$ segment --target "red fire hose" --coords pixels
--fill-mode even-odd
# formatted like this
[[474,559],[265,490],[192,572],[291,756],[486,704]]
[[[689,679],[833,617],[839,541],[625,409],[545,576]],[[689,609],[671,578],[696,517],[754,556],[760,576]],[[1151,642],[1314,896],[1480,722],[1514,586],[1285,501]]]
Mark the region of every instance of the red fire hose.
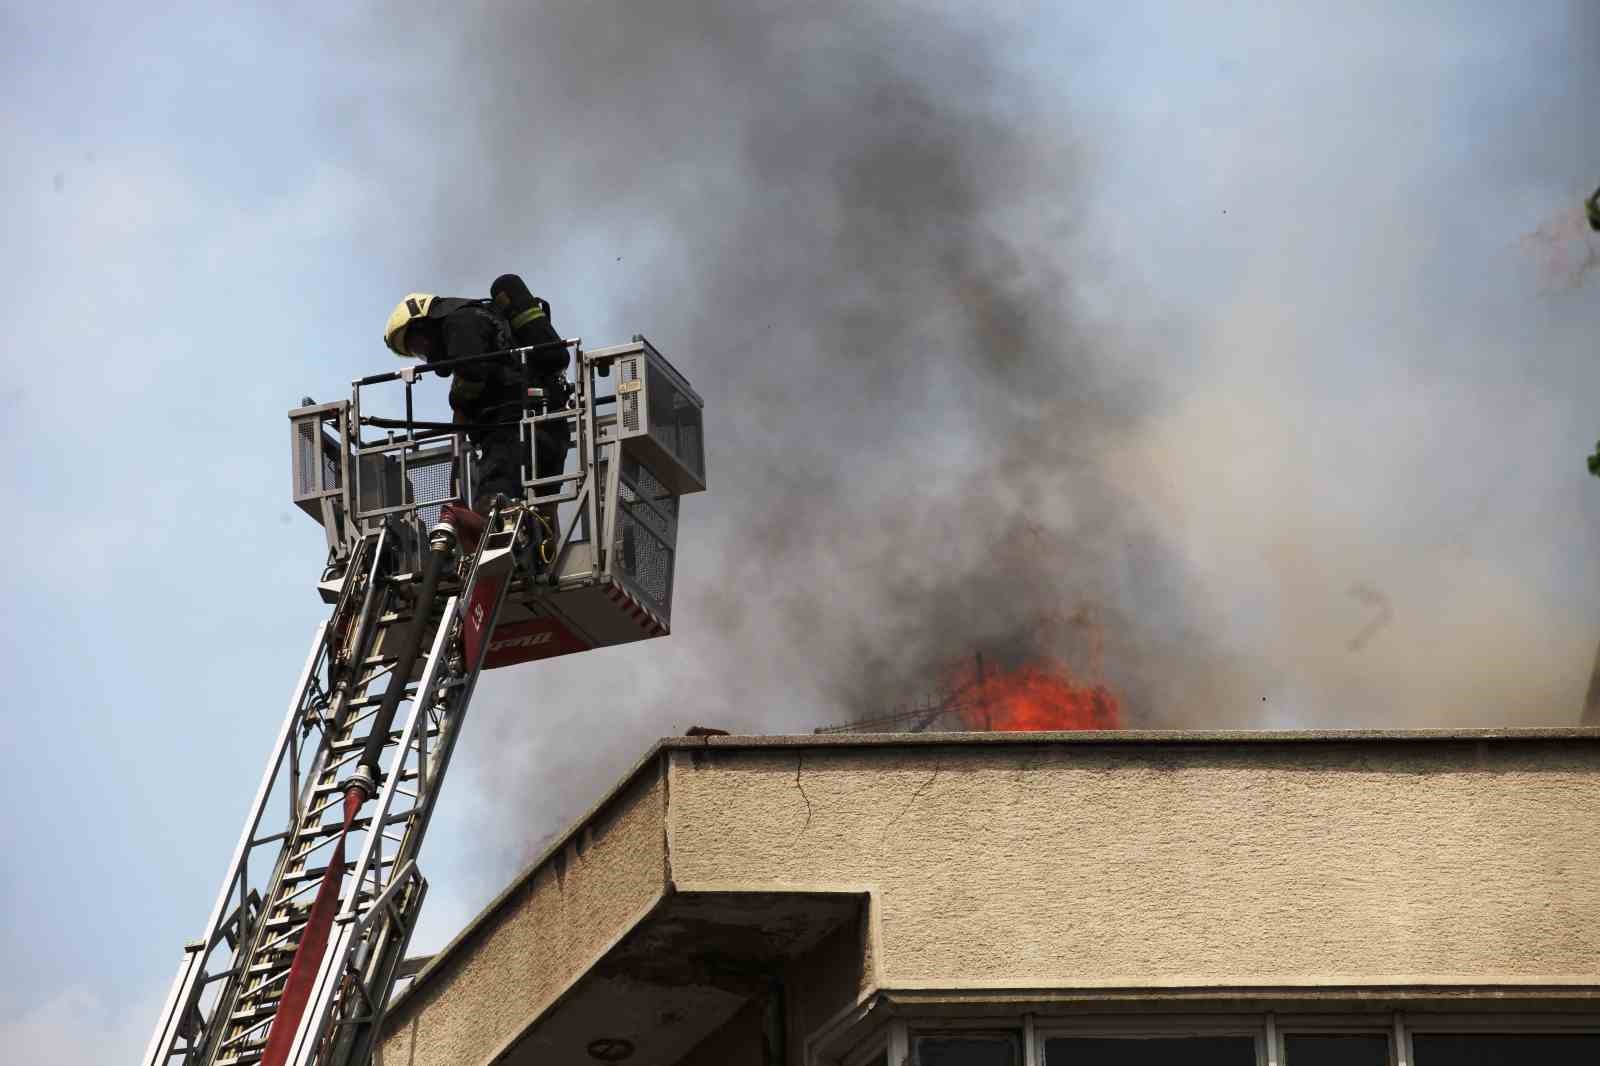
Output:
[[345,872],[345,845],[349,830],[356,814],[367,799],[366,791],[361,783],[353,783],[347,788],[344,799],[344,820],[337,842],[305,924],[271,1026],[260,1066],[284,1066],[327,946]]

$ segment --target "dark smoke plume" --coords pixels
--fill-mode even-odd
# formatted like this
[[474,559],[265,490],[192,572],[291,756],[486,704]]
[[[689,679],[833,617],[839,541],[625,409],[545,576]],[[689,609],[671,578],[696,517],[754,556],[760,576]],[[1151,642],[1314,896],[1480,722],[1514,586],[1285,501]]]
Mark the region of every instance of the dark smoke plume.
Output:
[[[415,87],[435,163],[447,177],[422,229],[428,261],[463,284],[514,265],[555,302],[558,327],[599,336],[575,317],[564,261],[613,261],[606,236],[630,235],[620,289],[583,301],[652,336],[706,395],[711,493],[688,501],[671,647],[657,651],[643,737],[695,719],[744,730],[799,729],[882,711],[937,684],[943,671],[981,651],[999,665],[1044,653],[1072,661],[1079,633],[1059,621],[1090,604],[1104,629],[1105,673],[1136,723],[1159,719],[1151,708],[1177,668],[1206,654],[1187,615],[1183,570],[1133,510],[1103,459],[1159,399],[1139,374],[1139,353],[1079,309],[1079,274],[1095,271],[1095,251],[1079,230],[1093,145],[1054,104],[1043,106],[998,62],[995,36],[944,14],[853,5],[586,4],[432,22],[426,49],[439,80]],[[542,669],[540,696],[574,698],[629,661],[610,659]]]
[[[670,2],[600,3],[384,13],[383,101],[331,101],[328,115],[356,153],[415,164],[433,189],[391,248],[394,289],[478,292],[500,271],[516,269],[554,303],[557,328],[602,344],[644,331],[683,368],[707,399],[710,493],[687,500],[670,640],[598,652],[490,678],[477,715],[486,791],[533,806],[540,829],[574,813],[656,736],[699,722],[743,732],[798,731],[910,702],[977,651],[999,667],[1036,655],[1085,662],[1081,617],[1094,618],[1097,667],[1135,725],[1261,725],[1263,697],[1292,670],[1273,656],[1292,644],[1327,694],[1326,724],[1393,724],[1406,692],[1382,703],[1348,673],[1390,640],[1350,657],[1346,591],[1364,560],[1321,549],[1328,532],[1268,486],[1265,502],[1217,511],[1215,544],[1260,544],[1251,581],[1283,580],[1251,623],[1274,645],[1245,659],[1219,642],[1218,577],[1178,552],[1173,513],[1228,477],[1237,431],[1258,454],[1289,455],[1305,438],[1271,392],[1297,342],[1289,309],[1267,284],[1216,310],[1214,391],[1187,408],[1147,345],[1162,332],[1139,298],[1099,288],[1109,258],[1088,218],[1102,195],[1095,129],[1058,90],[1045,91],[1011,62],[1020,28],[992,12],[968,17],[924,6]],[[1256,195],[1240,225],[1291,232],[1307,215],[1287,179]],[[1395,257],[1336,245],[1325,253],[1382,268]],[[1271,360],[1252,349],[1253,334],[1276,332]],[[1280,264],[1261,261],[1245,281],[1282,276]],[[1364,268],[1344,265],[1356,303]],[[1342,122],[1350,108],[1339,105],[1317,121]]]

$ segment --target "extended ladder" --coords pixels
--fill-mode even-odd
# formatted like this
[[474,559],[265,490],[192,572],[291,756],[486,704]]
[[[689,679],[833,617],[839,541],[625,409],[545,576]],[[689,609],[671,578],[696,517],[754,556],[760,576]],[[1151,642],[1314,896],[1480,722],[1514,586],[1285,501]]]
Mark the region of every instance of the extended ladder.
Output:
[[[415,367],[357,380],[349,401],[305,405],[290,412],[295,503],[324,526],[330,553],[320,588],[333,613],[318,629],[204,932],[187,948],[145,1056],[144,1066],[365,1066],[428,886],[418,867],[419,851],[477,679],[481,670],[661,636],[669,632],[679,495],[704,490],[701,401],[678,372],[641,336],[629,344],[587,353],[574,340],[578,378],[565,406],[537,405],[522,417],[525,468],[533,473],[535,436],[552,423],[562,424],[575,445],[571,469],[523,479],[523,498],[498,505],[485,521],[450,502],[471,497],[472,459],[451,426],[414,421],[413,385],[450,364]],[[372,390],[401,386],[403,419],[374,416]],[[531,348],[472,358],[527,357]],[[609,396],[597,391],[604,376],[616,382]]]
[[[494,515],[475,553],[461,552],[445,528],[435,542],[449,567],[426,602],[418,594],[419,574],[396,571],[395,530],[386,528],[363,538],[352,562],[352,573],[328,623],[320,625],[204,936],[189,947],[145,1060],[149,1066],[176,1061],[238,1066],[259,1061],[316,894],[331,860],[343,862],[344,879],[337,912],[287,1059],[294,1063],[364,1062],[428,885],[417,868],[417,854],[489,644],[487,639],[515,572],[528,569],[534,548],[525,507]],[[395,685],[405,712],[379,741],[384,754],[381,787],[348,828],[361,840],[353,852],[333,858],[345,838],[344,798],[385,696]],[[419,620],[432,634],[420,672],[397,661],[396,636]],[[274,802],[292,805],[288,830],[262,831]]]

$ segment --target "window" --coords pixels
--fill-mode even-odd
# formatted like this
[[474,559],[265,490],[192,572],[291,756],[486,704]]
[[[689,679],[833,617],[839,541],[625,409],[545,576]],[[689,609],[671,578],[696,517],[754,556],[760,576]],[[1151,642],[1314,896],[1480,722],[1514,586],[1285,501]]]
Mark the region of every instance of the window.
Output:
[[916,1041],[916,1066],[1019,1066],[1019,1044],[1013,1035],[980,1035],[974,1034],[961,1036],[943,1035],[919,1037]]
[[1414,1066],[1509,1066],[1526,1063],[1542,1066],[1580,1066],[1600,1062],[1600,1034],[1506,1033],[1415,1033],[1412,1038]]
[[820,1040],[805,1066],[1140,1066],[1398,1066],[1568,1066],[1600,1066],[1600,1012],[1453,1011],[1449,1012],[1374,1010],[1362,1002],[1301,1012],[1085,1011],[1051,1004],[1033,1012],[1020,1002],[1008,1011],[994,1003],[981,1015],[947,1016],[916,1003],[911,1017],[876,1016],[872,1008],[844,1019],[855,1030],[832,1044]]
[[1139,1037],[1053,1037],[1045,1041],[1044,1066],[1257,1066],[1256,1039],[1248,1035],[1209,1035],[1205,1036]]
[[1284,1066],[1388,1066],[1390,1059],[1390,1040],[1385,1034],[1287,1034],[1284,1039]]

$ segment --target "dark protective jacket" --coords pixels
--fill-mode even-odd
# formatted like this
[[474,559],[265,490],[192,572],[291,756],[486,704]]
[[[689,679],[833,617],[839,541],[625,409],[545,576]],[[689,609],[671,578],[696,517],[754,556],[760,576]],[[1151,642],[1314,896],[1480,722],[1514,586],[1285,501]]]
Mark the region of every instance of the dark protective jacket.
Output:
[[[511,405],[520,406],[532,381],[525,381],[515,358],[508,356],[503,359],[493,359],[441,371],[442,376],[453,377],[449,400],[460,421],[482,421],[492,412],[505,418],[517,418],[517,412],[506,413],[496,410]],[[509,324],[485,301],[451,298],[434,300],[427,317],[439,324],[441,335],[441,359],[451,360],[516,347]]]
[[[558,408],[566,404],[560,376],[571,360],[565,348],[542,349],[530,356],[525,375],[516,357],[493,358],[439,371],[452,379],[449,401],[457,422],[475,425],[466,434],[484,452],[479,471],[480,494],[520,495],[519,433],[514,426],[486,426],[520,419],[529,386],[542,387],[547,401]],[[440,325],[440,360],[451,360],[519,346],[507,321],[488,301],[441,297],[432,302],[427,317]],[[534,443],[539,477],[560,473],[571,437],[566,423],[558,420],[541,424]]]

